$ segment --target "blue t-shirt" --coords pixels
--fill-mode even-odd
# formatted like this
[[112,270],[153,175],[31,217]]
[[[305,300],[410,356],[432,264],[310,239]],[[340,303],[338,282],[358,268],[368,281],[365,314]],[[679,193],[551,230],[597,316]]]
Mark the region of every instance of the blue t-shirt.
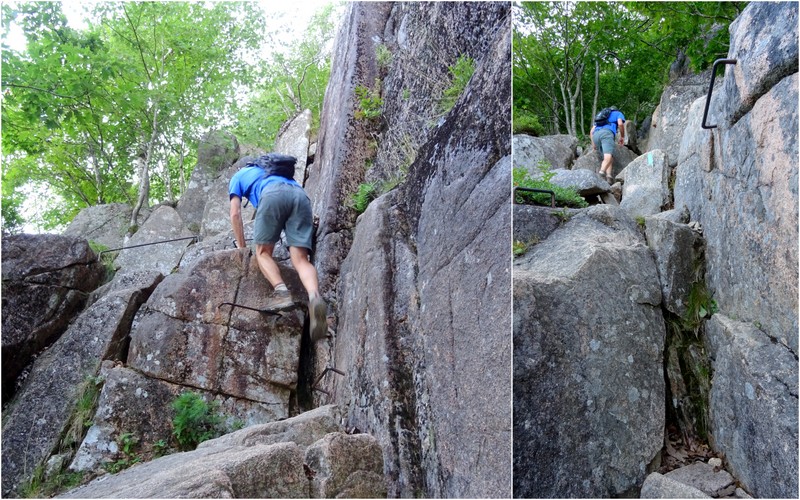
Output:
[[240,198],[247,198],[255,209],[258,207],[261,192],[267,184],[282,183],[302,187],[295,180],[275,175],[265,177],[263,168],[256,166],[249,166],[242,169],[235,173],[230,182],[229,187],[229,193],[230,197],[237,196]]
[[608,124],[601,126],[596,127],[596,129],[600,129],[605,128],[610,129],[615,136],[617,132],[617,120],[620,119],[625,123],[625,117],[619,110],[615,110],[610,113],[608,120]]

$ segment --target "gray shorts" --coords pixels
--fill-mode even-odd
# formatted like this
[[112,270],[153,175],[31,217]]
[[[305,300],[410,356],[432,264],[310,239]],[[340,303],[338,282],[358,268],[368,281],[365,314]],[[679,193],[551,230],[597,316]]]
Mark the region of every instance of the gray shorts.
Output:
[[593,136],[593,141],[599,151],[600,151],[601,155],[609,154],[613,154],[615,145],[615,136],[611,130],[606,128],[595,129]]
[[312,250],[313,219],[311,205],[308,197],[304,190],[300,187],[282,183],[267,185],[261,192],[254,225],[254,243],[259,244],[275,244],[280,238],[281,230],[285,231],[288,246],[302,247]]

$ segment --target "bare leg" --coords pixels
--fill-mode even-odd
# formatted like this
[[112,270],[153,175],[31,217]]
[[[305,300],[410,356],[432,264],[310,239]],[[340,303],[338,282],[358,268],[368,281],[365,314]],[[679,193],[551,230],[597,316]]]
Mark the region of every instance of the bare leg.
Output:
[[315,268],[308,259],[308,248],[290,246],[289,249],[292,263],[300,278],[311,300],[319,295],[318,286],[318,280],[317,273]]
[[613,158],[611,154],[604,154],[603,159],[601,166],[600,172],[605,174],[607,177],[611,177],[612,173],[613,162]]
[[275,244],[256,244],[256,256],[257,262],[262,273],[272,286],[275,287],[284,282],[277,264],[272,257]]

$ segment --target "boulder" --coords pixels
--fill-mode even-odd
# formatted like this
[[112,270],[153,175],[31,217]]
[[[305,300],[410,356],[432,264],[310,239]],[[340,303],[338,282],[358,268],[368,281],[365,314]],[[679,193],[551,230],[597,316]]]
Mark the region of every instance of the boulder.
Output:
[[[693,102],[707,94],[711,74],[709,69],[701,74],[684,76],[672,82],[664,89],[659,104],[653,114],[646,151],[662,150],[666,156],[670,168],[674,168],[678,162],[678,156],[681,144],[681,139],[684,133],[690,130],[696,133],[687,123],[689,109]],[[719,79],[715,82],[719,85]]]
[[283,442],[292,442],[305,449],[320,440],[328,434],[342,431],[342,410],[335,405],[325,405],[284,420],[250,426],[235,432],[201,443],[198,448],[214,447],[219,448],[260,445],[268,445]]
[[[616,176],[625,169],[629,163],[630,163],[639,156],[626,147],[616,144],[612,157],[612,175]],[[599,171],[602,161],[602,157],[598,151],[588,147],[582,156],[577,159],[573,165],[572,170],[589,170],[595,172]]]
[[[80,211],[70,223],[62,234],[66,236],[74,236],[98,243],[109,249],[119,248],[123,246],[126,233],[130,224],[132,209],[131,205],[118,203],[90,206]],[[151,209],[142,207],[138,215],[137,223],[140,227],[151,213]]]
[[[191,244],[193,233],[186,227],[177,210],[167,205],[161,205],[153,211],[151,215],[125,245],[126,249],[122,250],[115,260],[115,267],[131,271],[138,270],[156,270],[166,276],[172,272],[178,265],[186,248]],[[138,247],[134,246],[155,243],[151,245]]]
[[[250,156],[242,158],[233,165],[225,170],[211,182],[207,192],[206,202],[203,214],[200,234],[205,238],[222,234],[232,234],[232,229],[230,215],[230,204],[229,187],[230,181],[234,174],[255,158]],[[255,215],[255,210],[249,202],[243,199],[242,218],[245,223],[254,219]],[[246,234],[246,238],[252,238],[252,233]]]
[[208,448],[169,455],[124,470],[118,474],[103,476],[85,485],[65,493],[57,498],[309,498],[309,484],[303,469],[303,453],[301,448],[293,443],[280,443],[271,445],[259,445],[224,449]]
[[102,471],[103,465],[125,458],[121,452],[119,443],[122,436],[127,433],[136,437],[136,454],[150,459],[158,450],[155,443],[171,443],[173,439],[173,420],[175,413],[170,406],[181,394],[188,391],[199,395],[208,403],[218,405],[217,413],[224,416],[224,428],[230,429],[239,426],[249,426],[273,421],[284,414],[276,415],[274,407],[263,403],[220,395],[170,383],[154,378],[147,377],[133,370],[105,362],[111,366],[105,366],[101,373],[104,383],[94,418],[70,466],[73,471]]
[[757,498],[795,498],[798,494],[798,469],[797,454],[798,432],[798,406],[797,391],[798,369],[797,357],[785,346],[775,342],[761,329],[762,325],[734,320],[722,314],[716,314],[706,323],[706,340],[712,363],[712,386],[709,413],[711,428],[711,442],[714,448],[725,454],[731,473]]
[[645,222],[647,242],[654,254],[663,298],[663,306],[669,311],[681,317],[686,314],[689,295],[693,283],[703,281],[704,243],[702,237],[687,225],[675,223],[663,218],[647,217]]
[[309,153],[309,134],[312,122],[312,115],[310,110],[306,109],[283,125],[275,140],[273,151],[293,156],[297,159],[294,178],[299,183],[303,185],[305,181],[307,160]]
[[202,223],[206,204],[209,199],[209,190],[220,173],[229,167],[238,159],[240,154],[238,141],[230,132],[211,130],[201,141],[198,147],[198,159],[185,191],[181,196],[176,208],[179,215],[186,225],[193,233],[197,233]]
[[732,495],[736,489],[735,481],[731,474],[723,469],[719,469],[709,464],[702,462],[695,462],[691,464],[668,472],[665,477],[696,488],[711,497],[715,498],[726,497]]
[[375,438],[367,434],[350,435],[342,433],[331,433],[313,444],[306,450],[305,460],[313,475],[311,485],[313,498],[386,498],[387,492],[384,475],[382,450]]
[[522,134],[517,134],[512,137],[512,145],[514,152],[514,168],[525,168],[533,178],[540,178],[542,174],[538,168],[539,162],[546,162],[550,169],[570,169],[576,158],[576,151],[578,144],[578,138],[567,135],[561,135],[538,137],[534,137]]
[[660,452],[663,442],[665,390],[663,368],[665,327],[660,305],[662,300],[655,262],[635,221],[622,209],[599,204],[582,211],[523,256],[514,260],[514,330],[513,401],[514,423],[514,495],[524,497],[608,497],[632,493],[644,480],[649,465]]
[[642,486],[639,498],[646,499],[696,498],[712,498],[702,491],[692,486],[668,477],[657,472],[653,472],[647,476]]
[[2,487],[5,496],[32,476],[36,467],[45,463],[62,439],[84,388],[97,375],[102,359],[119,359],[123,355],[133,316],[140,304],[146,300],[161,278],[161,274],[151,273],[129,287],[105,295],[82,313],[52,347],[36,360],[24,388],[17,396],[10,409],[4,411],[2,439]]
[[4,236],[2,242],[2,393],[4,402],[13,395],[16,380],[35,355],[58,338],[66,329],[71,319],[80,312],[92,290],[100,284],[105,275],[105,269],[85,240],[71,236],[21,234]]
[[670,171],[666,156],[661,150],[653,150],[635,159],[624,170],[624,182],[622,188],[622,200],[619,206],[629,212],[633,217],[654,215],[660,212],[671,203],[672,199],[669,184]]
[[513,206],[513,241],[518,241],[529,244],[543,241],[554,231],[561,226],[565,218],[569,218],[581,211],[577,209],[554,209],[547,207],[543,207],[515,204]]
[[584,169],[572,170],[558,169],[554,170],[555,175],[549,181],[556,186],[567,188],[574,188],[580,196],[585,197],[603,194],[610,191],[610,187],[606,181],[597,174]]
[[[300,339],[303,330],[304,310],[299,306],[277,315],[271,315],[222,304],[231,303],[258,309],[264,308],[273,291],[247,249],[215,252],[201,258],[193,265],[167,277],[137,314],[133,324],[128,364],[150,377],[269,405],[276,419],[288,416],[289,395],[297,385]],[[297,275],[289,269],[283,268],[282,273],[291,292],[300,305],[305,301],[304,291]]]

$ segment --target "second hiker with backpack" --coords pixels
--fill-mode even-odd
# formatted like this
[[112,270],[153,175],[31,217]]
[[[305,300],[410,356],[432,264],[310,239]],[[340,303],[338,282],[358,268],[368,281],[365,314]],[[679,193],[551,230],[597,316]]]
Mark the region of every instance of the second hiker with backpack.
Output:
[[618,143],[623,146],[625,135],[625,116],[614,106],[602,109],[595,118],[595,123],[590,132],[590,136],[593,149],[595,150],[599,149],[603,157],[599,174],[604,175],[609,184],[613,184],[613,176],[612,171],[613,159],[612,155],[615,147],[615,137],[619,129],[620,134]]
[[292,263],[309,296],[310,335],[313,341],[324,338],[327,333],[327,307],[318,290],[318,279],[316,269],[309,260],[309,254],[312,249],[313,221],[310,200],[301,185],[293,179],[296,157],[275,153],[271,153],[260,157],[234,174],[229,185],[230,217],[238,249],[246,247],[241,211],[243,198],[247,198],[256,210],[253,240],[256,245],[256,259],[262,273],[275,290],[266,309],[278,310],[293,306],[292,297],[284,282],[277,264],[273,258],[274,247],[284,230]]

